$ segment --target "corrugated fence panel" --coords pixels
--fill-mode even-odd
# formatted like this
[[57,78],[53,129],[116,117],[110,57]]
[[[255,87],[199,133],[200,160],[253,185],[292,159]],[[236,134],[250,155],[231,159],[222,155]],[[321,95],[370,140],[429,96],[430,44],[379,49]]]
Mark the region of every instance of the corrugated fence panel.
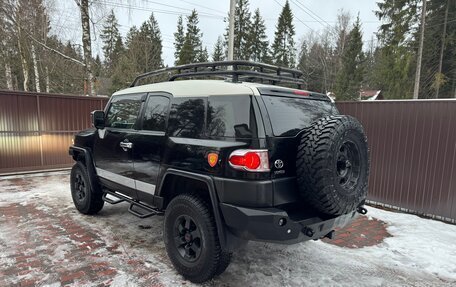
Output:
[[6,91],[0,91],[0,174],[13,172],[68,167],[73,163],[68,154],[68,148],[75,133],[90,126],[90,112],[99,109],[103,109],[108,99],[104,97],[87,97],[38,93]]
[[452,220],[456,220],[456,100],[419,100],[417,101],[383,101],[361,102],[343,102],[337,104],[341,113],[348,114],[356,117],[362,122],[368,137],[371,159],[371,171],[369,181],[369,200],[393,206],[423,214],[428,214]]
[[[424,214],[429,214],[456,221],[456,100],[421,100],[419,101],[395,101],[343,102],[337,104],[342,113],[352,115],[361,121],[367,134],[371,156],[371,171],[369,181],[369,199],[375,202],[390,205]],[[82,97],[76,96],[0,91],[0,173],[45,169],[70,166],[72,161],[67,152],[73,136],[77,131],[90,127],[90,111],[103,108],[108,98]]]

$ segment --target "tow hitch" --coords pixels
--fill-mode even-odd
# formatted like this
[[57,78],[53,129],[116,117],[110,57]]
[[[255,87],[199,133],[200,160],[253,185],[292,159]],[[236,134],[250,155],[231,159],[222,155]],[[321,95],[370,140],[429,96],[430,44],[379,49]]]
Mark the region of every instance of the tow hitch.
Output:
[[367,212],[367,209],[361,206],[357,208],[357,212],[363,215],[367,214],[368,210]]

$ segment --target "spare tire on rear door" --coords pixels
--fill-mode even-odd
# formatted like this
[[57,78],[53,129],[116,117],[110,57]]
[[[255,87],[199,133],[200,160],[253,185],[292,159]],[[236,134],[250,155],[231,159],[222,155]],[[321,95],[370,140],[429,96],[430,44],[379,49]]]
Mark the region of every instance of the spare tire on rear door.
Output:
[[301,132],[301,136],[297,151],[296,168],[299,189],[302,197],[314,207],[325,214],[338,215],[347,213],[355,209],[365,200],[367,194],[369,167],[369,156],[366,136],[359,121],[351,116],[339,115],[323,117],[317,120]]

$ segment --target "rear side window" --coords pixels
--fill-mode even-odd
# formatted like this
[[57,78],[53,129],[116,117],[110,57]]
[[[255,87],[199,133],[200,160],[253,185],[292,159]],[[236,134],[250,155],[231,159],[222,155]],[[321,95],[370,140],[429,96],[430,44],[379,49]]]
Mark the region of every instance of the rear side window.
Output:
[[337,111],[330,102],[316,100],[312,100],[304,98],[297,98],[273,96],[261,96],[265,104],[272,124],[273,132],[275,136],[294,136],[302,129],[310,125],[315,120],[326,115],[338,113]]
[[206,132],[208,136],[217,137],[251,138],[257,132],[251,131],[256,129],[251,102],[251,97],[247,95],[243,96],[210,96],[208,100],[207,119],[207,123]]
[[143,130],[158,131],[165,131],[166,123],[166,118],[168,110],[169,102],[169,98],[162,96],[149,96],[144,114],[143,123]]
[[204,128],[205,110],[206,101],[201,98],[174,98],[171,106],[169,119],[168,124],[168,132],[170,136],[174,136],[194,138],[201,138],[204,132]]
[[111,100],[110,106],[108,111],[106,115],[106,127],[118,128],[125,129],[131,129],[135,128],[135,124],[138,117],[141,105],[143,94],[133,94],[131,95],[114,96]]

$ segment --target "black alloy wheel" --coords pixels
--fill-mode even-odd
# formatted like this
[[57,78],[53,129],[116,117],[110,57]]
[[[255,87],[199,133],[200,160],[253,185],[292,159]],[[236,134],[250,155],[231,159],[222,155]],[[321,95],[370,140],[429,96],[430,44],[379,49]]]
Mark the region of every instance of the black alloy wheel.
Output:
[[[71,171],[70,177],[70,181],[71,191],[73,202],[78,211],[84,214],[96,214],[103,208],[104,202],[102,198],[102,193],[99,187],[97,182],[90,183],[88,174],[86,166],[81,162],[78,161],[73,167]],[[92,188],[95,187],[95,190]]]
[[166,208],[164,223],[164,240],[167,253],[176,270],[187,279],[195,283],[202,283],[222,273],[228,267],[231,257],[231,253],[223,250],[221,247],[217,231],[217,227],[210,202],[204,197],[196,193],[189,194],[180,194],[173,198]]
[[174,234],[174,243],[181,256],[186,260],[193,262],[197,260],[201,254],[202,246],[202,241],[201,234],[199,228],[196,224],[194,219],[190,216],[186,215],[181,215],[183,216],[178,217],[175,223]]
[[350,141],[345,141],[341,146],[338,152],[337,156],[337,160],[336,167],[340,185],[346,189],[351,189],[357,185],[360,175],[360,158],[359,151],[357,147],[354,143]]
[[75,190],[76,199],[79,203],[83,203],[86,198],[87,194],[87,186],[88,186],[80,171],[78,171],[75,176],[74,188]]

